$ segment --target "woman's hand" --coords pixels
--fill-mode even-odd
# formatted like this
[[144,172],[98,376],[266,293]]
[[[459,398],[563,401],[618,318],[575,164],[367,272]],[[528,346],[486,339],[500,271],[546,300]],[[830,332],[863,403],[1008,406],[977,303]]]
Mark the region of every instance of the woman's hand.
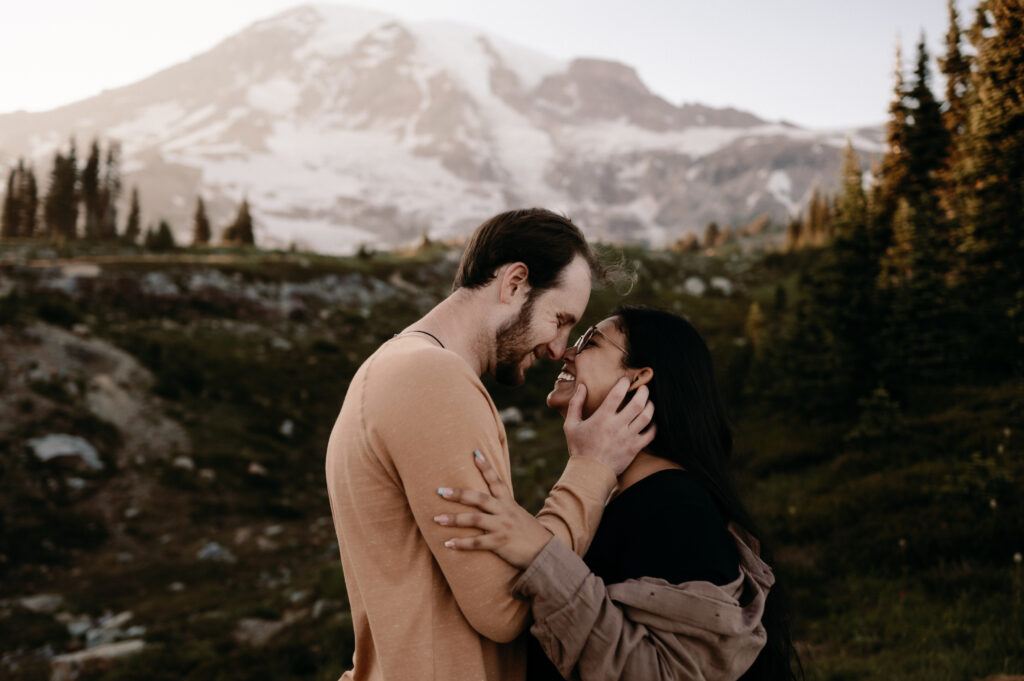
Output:
[[490,494],[469,490],[441,488],[437,492],[444,498],[480,510],[435,516],[434,521],[441,525],[456,527],[472,527],[483,530],[483,534],[447,540],[444,545],[449,548],[459,550],[489,550],[517,568],[525,569],[552,537],[551,533],[540,524],[531,514],[516,503],[509,489],[479,452],[474,451],[474,460],[488,486]]

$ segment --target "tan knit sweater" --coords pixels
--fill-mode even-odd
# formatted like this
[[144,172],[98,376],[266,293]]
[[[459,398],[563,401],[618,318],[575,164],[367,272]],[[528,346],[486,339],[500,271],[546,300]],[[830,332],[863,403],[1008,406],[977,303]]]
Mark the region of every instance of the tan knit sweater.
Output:
[[[395,681],[522,680],[525,675],[524,649],[517,639],[526,625],[530,604],[511,595],[518,571],[490,552],[456,552],[443,547],[445,539],[477,531],[439,526],[431,519],[458,507],[436,494],[441,486],[486,490],[473,461],[473,449],[479,449],[504,480],[510,480],[510,463],[504,427],[482,382],[462,358],[415,333],[389,340],[364,363],[353,378],[327,447],[326,465],[327,483],[352,615],[355,638],[354,668],[342,678]],[[616,479],[611,469],[592,459],[573,456],[537,518],[579,556],[586,552]]]

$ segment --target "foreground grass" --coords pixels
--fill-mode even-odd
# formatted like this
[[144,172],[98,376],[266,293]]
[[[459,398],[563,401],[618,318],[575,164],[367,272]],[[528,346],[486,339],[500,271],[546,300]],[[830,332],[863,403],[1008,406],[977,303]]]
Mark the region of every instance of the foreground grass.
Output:
[[[324,446],[352,372],[374,348],[446,293],[454,265],[441,249],[409,257],[331,258],[240,251],[216,264],[184,253],[158,261],[132,259],[103,263],[104,270],[129,279],[155,270],[178,276],[192,269],[214,267],[250,282],[308,281],[334,273],[413,282],[421,294],[395,299],[368,310],[343,305],[312,307],[299,316],[283,318],[214,298],[156,299],[111,286],[76,301],[55,292],[0,300],[2,324],[20,324],[39,319],[69,327],[81,323],[138,358],[156,377],[155,391],[193,439],[195,466],[216,471],[215,479],[205,481],[165,464],[147,464],[132,473],[156,483],[159,497],[125,529],[137,558],[119,562],[113,540],[68,554],[64,560],[6,571],[2,596],[58,590],[78,613],[130,610],[147,629],[148,650],[94,679],[283,680],[334,679],[350,665],[353,643],[347,606],[322,475]],[[641,279],[625,301],[656,305],[688,315],[709,341],[737,424],[738,481],[776,549],[777,567],[793,593],[796,633],[809,679],[971,679],[998,673],[1024,673],[1022,571],[1012,554],[1024,550],[1019,385],[940,386],[908,405],[894,405],[887,431],[857,432],[864,413],[811,424],[761,400],[745,388],[746,372],[754,360],[744,327],[751,300],[773,305],[779,287],[792,288],[792,273],[782,266],[637,251]],[[519,501],[536,510],[565,463],[560,421],[542,405],[558,367],[537,367],[526,385],[514,391],[491,386],[499,408],[517,406],[525,421],[508,432]],[[49,618],[13,611],[0,625],[7,650],[63,645],[67,633]],[[244,645],[234,635],[242,619],[281,620],[302,612],[263,646]],[[730,295],[688,296],[681,285],[690,275],[728,277],[736,289]],[[238,552],[235,566],[198,563],[194,551],[212,539]],[[604,317],[622,299],[614,289],[596,292],[582,327]],[[48,678],[47,666],[28,662],[12,679]],[[73,507],[53,507],[53,513],[78,514]],[[294,424],[291,435],[280,432],[285,420]],[[268,474],[252,475],[254,462]]]

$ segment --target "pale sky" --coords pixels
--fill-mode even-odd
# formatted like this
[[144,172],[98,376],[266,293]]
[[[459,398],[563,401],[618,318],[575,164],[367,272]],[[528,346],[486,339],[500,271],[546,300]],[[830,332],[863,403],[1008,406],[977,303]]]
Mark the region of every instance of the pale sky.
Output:
[[[782,119],[815,129],[883,123],[890,98],[895,42],[902,39],[905,62],[912,61],[922,28],[926,31],[932,56],[940,53],[947,22],[946,0],[555,0],[364,0],[343,3],[393,14],[400,19],[453,21],[474,26],[561,59],[584,56],[614,59],[633,66],[650,89],[675,104],[690,102],[744,109],[771,121]],[[253,22],[302,3],[289,0],[0,0],[0,113],[18,110],[43,111],[133,82],[204,51]],[[973,17],[974,0],[957,0],[962,25]],[[941,96],[937,80],[932,87]]]

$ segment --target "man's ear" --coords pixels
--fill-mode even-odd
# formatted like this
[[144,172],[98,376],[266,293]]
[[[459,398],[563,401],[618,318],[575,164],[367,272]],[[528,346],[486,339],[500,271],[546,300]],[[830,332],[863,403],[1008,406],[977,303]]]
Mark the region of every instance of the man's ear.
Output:
[[631,382],[628,390],[634,390],[650,382],[654,374],[653,369],[649,367],[645,367],[635,371],[637,372],[631,377]]
[[528,282],[529,270],[526,264],[521,262],[514,262],[505,266],[496,273],[499,279],[499,298],[502,303],[512,303],[529,292],[530,288]]

